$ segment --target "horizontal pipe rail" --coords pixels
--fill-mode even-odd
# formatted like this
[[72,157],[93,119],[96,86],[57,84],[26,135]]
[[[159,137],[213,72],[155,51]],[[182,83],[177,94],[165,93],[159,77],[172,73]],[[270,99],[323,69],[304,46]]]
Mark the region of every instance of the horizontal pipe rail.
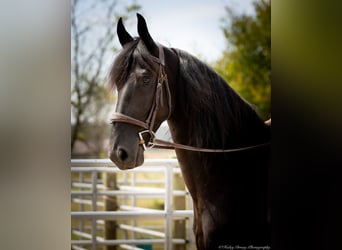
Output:
[[[82,232],[78,230],[72,230],[72,234],[74,234],[74,235],[88,239],[92,239],[92,235],[88,233]],[[97,240],[102,241],[100,240],[104,240],[104,238],[97,236],[97,238],[96,236]]]
[[[136,181],[135,185],[142,184],[165,184],[165,182],[160,180],[151,180],[147,179],[145,180],[140,180]],[[83,183],[75,181],[72,181],[72,187],[79,188],[87,188],[91,189],[92,188],[92,184],[90,182],[88,183]],[[120,185],[118,186],[122,186],[128,182],[121,179],[120,179],[116,182]],[[97,188],[100,189],[105,189],[105,186],[102,184],[97,184]],[[73,172],[77,172],[77,169],[76,171]]]
[[[95,167],[77,166],[72,166],[71,168],[71,172],[94,172],[113,173],[122,173],[123,171],[118,168],[113,166],[111,167]],[[165,166],[141,166],[141,167],[129,170],[125,170],[126,173],[164,173],[165,169]],[[180,168],[176,167],[172,168],[173,173],[181,173],[181,172]]]
[[[92,166],[106,166],[111,167],[115,166],[111,160],[107,159],[71,159],[71,165],[74,166],[85,166],[83,165]],[[145,159],[144,164],[145,165],[150,165],[148,166],[154,165],[158,165],[173,164],[178,165],[178,163],[177,159]]]
[[[155,184],[164,184],[166,183],[162,180],[155,180],[144,179],[140,180],[137,180],[135,183],[136,185],[141,184],[150,184],[148,185]],[[127,184],[127,181],[121,180],[123,179],[118,179],[117,183],[121,186],[122,185]]]
[[[91,184],[93,183],[85,183],[75,182],[73,180],[72,184],[72,187],[81,188],[86,188],[91,189],[93,185]],[[105,186],[102,184],[98,184],[95,186],[99,189],[105,189]]]
[[[127,239],[125,240],[100,240],[96,241],[96,244],[99,245],[112,245],[131,244],[138,245],[157,244],[164,244],[166,240],[162,239]],[[71,244],[80,245],[90,245],[94,243],[90,240],[71,240]],[[186,240],[182,239],[172,239],[172,244],[186,244],[187,242]]]
[[121,205],[119,206],[120,210],[129,211],[149,211],[147,212],[161,211],[161,210],[149,208],[146,208],[134,206],[125,205]]
[[[152,225],[144,225],[144,227],[143,228],[158,232],[160,232],[165,229],[164,225],[150,226]],[[102,220],[97,220],[96,223],[97,225],[96,230],[101,231],[105,230],[104,229],[103,227],[104,225],[104,221]],[[87,225],[82,228],[85,230],[91,230],[92,228],[92,226],[91,225]],[[71,227],[71,231],[79,231],[79,226],[74,226],[76,227]]]
[[[139,188],[138,187],[136,191],[132,190],[109,190],[97,191],[96,195],[101,196],[105,195],[110,196],[125,196],[129,195],[140,196],[146,196],[144,195],[151,196],[164,196],[165,194],[165,190],[163,189],[156,189],[153,191],[149,191],[139,190]],[[90,189],[90,191],[72,191],[71,196],[73,198],[76,196],[89,196],[93,195],[93,193]],[[186,191],[179,190],[175,190],[173,191],[172,192],[173,196],[184,196],[188,194]]]
[[[162,196],[165,194],[162,192],[153,192],[149,193],[143,192],[137,192],[121,190],[105,190],[103,191],[97,191],[96,195],[99,196],[125,196],[129,195],[136,196]],[[71,197],[84,196],[92,196],[94,192],[90,191],[74,191],[71,193]]]
[[129,231],[145,234],[152,236],[163,238],[165,238],[165,233],[164,233],[157,231],[152,230],[139,227],[132,226],[124,224],[120,224],[119,226],[118,224],[118,228]]
[[[115,220],[119,218],[122,219],[128,219],[147,218],[152,219],[165,218],[169,214],[162,210],[156,210],[152,212],[146,211],[142,211],[138,212],[134,211],[97,211],[75,212],[71,212],[71,218],[74,219],[85,219],[106,220]],[[191,217],[193,217],[193,211],[191,210],[176,210],[170,213],[170,214],[173,218],[174,219],[181,219]]]
[[72,250],[88,250],[85,248],[74,245],[72,246]]
[[[124,186],[120,186],[120,190],[129,191],[138,192],[155,193],[164,192],[165,194],[165,188],[145,187],[141,187],[137,186],[133,187],[132,186],[128,186],[122,185]],[[173,195],[188,195],[189,193],[183,190],[173,190]]]

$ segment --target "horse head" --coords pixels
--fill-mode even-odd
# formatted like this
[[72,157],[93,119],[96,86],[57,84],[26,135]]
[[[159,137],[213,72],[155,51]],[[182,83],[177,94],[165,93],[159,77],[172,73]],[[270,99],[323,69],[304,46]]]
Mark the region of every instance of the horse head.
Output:
[[123,48],[115,60],[110,73],[110,84],[116,87],[118,94],[118,98],[115,112],[112,121],[111,147],[109,154],[110,159],[121,169],[130,169],[142,165],[144,161],[144,152],[145,144],[152,139],[154,133],[159,127],[171,114],[170,93],[167,76],[165,72],[165,63],[164,48],[155,42],[149,33],[145,20],[141,15],[137,14],[138,20],[138,38],[133,38],[126,30],[120,17],[117,27],[117,34],[120,42]]

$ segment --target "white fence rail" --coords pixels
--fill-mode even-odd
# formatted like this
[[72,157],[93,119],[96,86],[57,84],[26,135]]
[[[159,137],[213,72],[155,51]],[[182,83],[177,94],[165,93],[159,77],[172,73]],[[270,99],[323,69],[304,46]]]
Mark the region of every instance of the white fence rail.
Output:
[[[185,190],[173,190],[174,174],[180,174],[180,170],[176,159],[146,159],[144,165],[132,170],[122,171],[115,167],[111,161],[103,159],[71,159],[72,185],[71,200],[74,207],[71,216],[73,222],[77,221],[77,226],[72,225],[72,249],[90,249],[95,250],[102,246],[112,246],[116,245],[123,249],[144,249],[137,246],[148,245],[158,245],[165,249],[172,250],[176,244],[182,244],[186,245],[186,249],[192,249],[194,244],[192,229],[193,217],[192,202],[188,192]],[[131,225],[128,223],[117,223],[116,228],[132,234],[133,238],[128,237],[113,239],[105,239],[99,232],[103,231],[104,224],[109,221],[130,221]],[[136,206],[139,198],[150,199],[162,199],[164,203],[163,210]],[[108,190],[101,179],[101,174],[115,173],[121,176],[117,181],[117,188],[114,190]],[[182,220],[187,225],[186,230],[186,238],[173,238],[173,227],[175,220]],[[118,197],[122,202],[118,204],[118,211],[104,211],[105,204],[104,197]],[[138,226],[137,222],[142,219],[144,220],[149,219],[152,221],[158,219],[164,221],[164,226],[160,227],[146,227]],[[187,208],[180,210],[175,210],[173,202],[175,197],[185,197]],[[154,180],[137,178],[137,174],[149,174],[153,173],[163,175],[163,179],[158,179]],[[141,234],[150,238],[134,238],[137,234]],[[155,185],[162,185],[163,187],[155,187]]]

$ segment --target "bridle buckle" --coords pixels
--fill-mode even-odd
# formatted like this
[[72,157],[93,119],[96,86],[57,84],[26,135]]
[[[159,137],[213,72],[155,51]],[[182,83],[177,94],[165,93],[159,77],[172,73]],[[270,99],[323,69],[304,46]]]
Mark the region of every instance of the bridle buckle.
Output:
[[[154,143],[153,142],[156,136],[154,132],[151,130],[144,130],[140,132],[138,132],[139,140],[138,144],[143,146],[143,148],[144,150],[153,148],[154,147]],[[147,133],[150,135],[150,140],[147,144],[147,146],[143,137],[143,133],[144,134]]]

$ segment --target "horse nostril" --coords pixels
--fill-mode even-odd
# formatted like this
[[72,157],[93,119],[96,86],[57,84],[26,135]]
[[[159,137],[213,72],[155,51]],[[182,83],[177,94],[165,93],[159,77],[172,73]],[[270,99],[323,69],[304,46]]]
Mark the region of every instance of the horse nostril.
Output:
[[118,157],[121,161],[125,161],[128,157],[128,156],[127,152],[123,149],[118,149],[117,153]]

